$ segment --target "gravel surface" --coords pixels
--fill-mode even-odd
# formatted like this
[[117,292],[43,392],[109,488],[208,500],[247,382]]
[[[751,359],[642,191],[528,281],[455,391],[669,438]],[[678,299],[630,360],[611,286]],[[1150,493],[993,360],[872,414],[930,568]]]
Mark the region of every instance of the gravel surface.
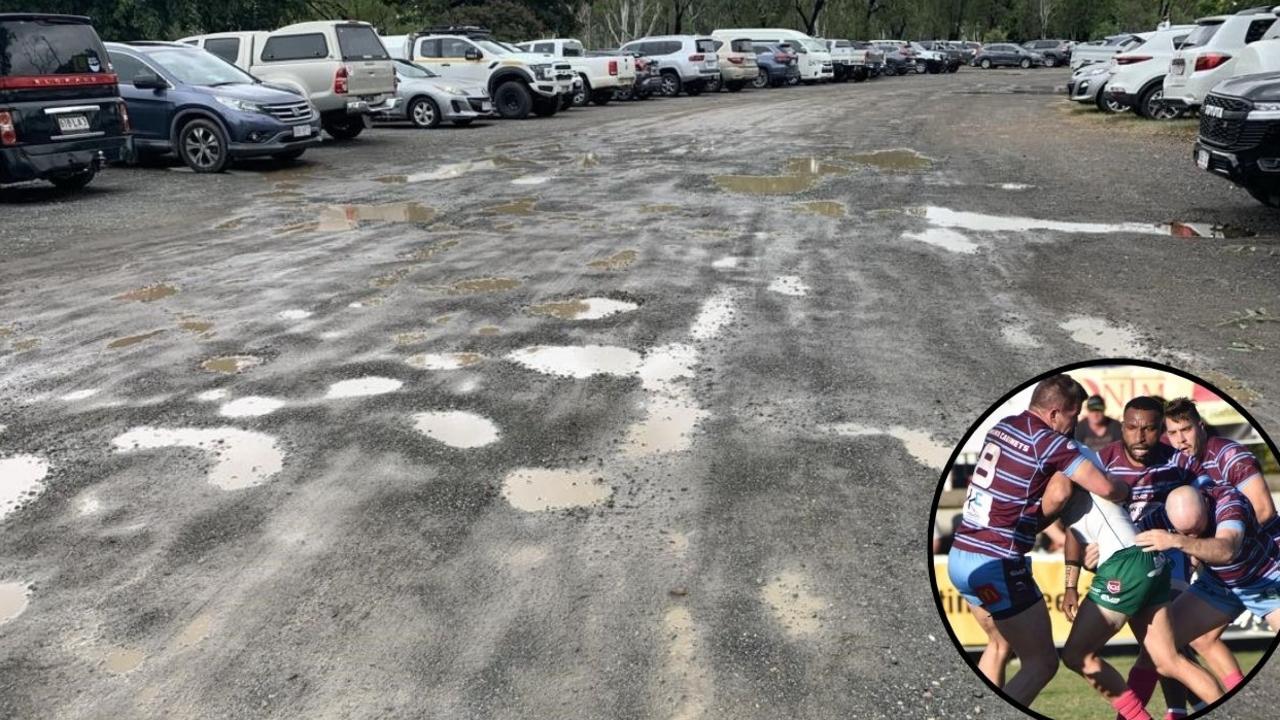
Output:
[[[1056,92],[1067,72],[964,70],[957,74],[609,105],[536,120],[424,131],[382,126],[349,143],[329,143],[287,167],[248,162],[221,176],[197,176],[170,165],[109,169],[77,197],[34,185],[0,190],[0,455],[30,494],[0,509],[0,618],[23,611],[0,627],[0,716],[27,718],[836,718],[1023,717],[987,690],[953,650],[934,606],[927,572],[930,504],[942,463],[970,423],[1013,386],[1058,364],[1100,356],[1152,357],[1200,374],[1235,394],[1269,430],[1277,416],[1275,290],[1280,217],[1191,162],[1192,120],[1160,125],[1075,108]],[[1273,665],[1220,715],[1259,718],[1280,702]],[[1169,223],[1231,224],[1253,238],[1175,237]]]

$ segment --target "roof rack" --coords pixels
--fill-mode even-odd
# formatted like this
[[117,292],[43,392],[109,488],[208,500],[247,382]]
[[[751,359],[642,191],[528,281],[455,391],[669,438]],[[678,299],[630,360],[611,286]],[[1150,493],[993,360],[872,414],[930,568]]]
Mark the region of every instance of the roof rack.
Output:
[[184,43],[165,41],[157,41],[146,40],[142,41],[128,41],[122,44],[133,46],[139,46],[144,47],[148,46],[163,47],[168,46],[191,47],[193,46]]
[[450,25],[448,26],[435,26],[424,29],[416,34],[421,35],[462,35],[468,37],[490,37],[494,34],[487,28],[471,25]]
[[1271,14],[1275,11],[1275,6],[1267,5],[1269,6],[1263,6],[1243,9],[1236,12],[1233,14],[1240,15],[1267,14]]

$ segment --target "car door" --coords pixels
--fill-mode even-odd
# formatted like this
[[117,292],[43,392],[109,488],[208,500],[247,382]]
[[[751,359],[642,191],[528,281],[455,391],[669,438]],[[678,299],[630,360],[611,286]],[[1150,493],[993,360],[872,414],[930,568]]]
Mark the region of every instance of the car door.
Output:
[[[441,39],[441,62],[442,74],[477,84],[485,85],[489,74],[488,63],[492,61],[482,49],[464,38],[446,37]],[[466,56],[468,52],[479,53],[480,59],[468,60]]]
[[441,38],[419,38],[414,41],[414,46],[409,54],[412,61],[424,67],[439,75],[446,77],[451,77],[444,65],[444,61],[440,51],[441,45]]
[[148,73],[160,76],[158,70],[130,54],[118,51],[108,51],[109,57],[117,75],[120,95],[126,102],[133,131],[137,140],[169,142],[169,127],[173,104],[166,89],[139,89],[132,84],[139,73]]
[[340,57],[349,69],[348,86],[350,95],[365,96],[389,94],[395,91],[395,71],[389,55],[371,26],[361,23],[339,23],[333,27]]

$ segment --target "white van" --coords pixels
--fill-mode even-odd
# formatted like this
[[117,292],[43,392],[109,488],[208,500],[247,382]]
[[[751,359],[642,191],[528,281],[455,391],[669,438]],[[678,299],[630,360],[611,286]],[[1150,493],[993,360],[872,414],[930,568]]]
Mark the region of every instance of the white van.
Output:
[[797,52],[801,81],[808,83],[833,80],[834,68],[831,52],[825,43],[801,32],[789,29],[771,28],[739,28],[714,30],[711,34],[713,38],[726,42],[745,38],[757,43],[787,43]]

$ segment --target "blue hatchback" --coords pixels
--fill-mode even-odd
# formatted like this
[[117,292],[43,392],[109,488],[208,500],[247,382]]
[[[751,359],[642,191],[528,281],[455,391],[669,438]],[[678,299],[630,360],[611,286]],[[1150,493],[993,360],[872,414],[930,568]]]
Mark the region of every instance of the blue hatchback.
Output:
[[119,80],[120,96],[125,100],[134,133],[135,152],[140,156],[173,152],[194,172],[221,172],[233,158],[270,156],[282,160],[292,160],[301,156],[307,148],[319,143],[320,118],[307,99],[285,89],[268,86],[231,64],[199,48],[173,43],[106,43],[106,48]]

